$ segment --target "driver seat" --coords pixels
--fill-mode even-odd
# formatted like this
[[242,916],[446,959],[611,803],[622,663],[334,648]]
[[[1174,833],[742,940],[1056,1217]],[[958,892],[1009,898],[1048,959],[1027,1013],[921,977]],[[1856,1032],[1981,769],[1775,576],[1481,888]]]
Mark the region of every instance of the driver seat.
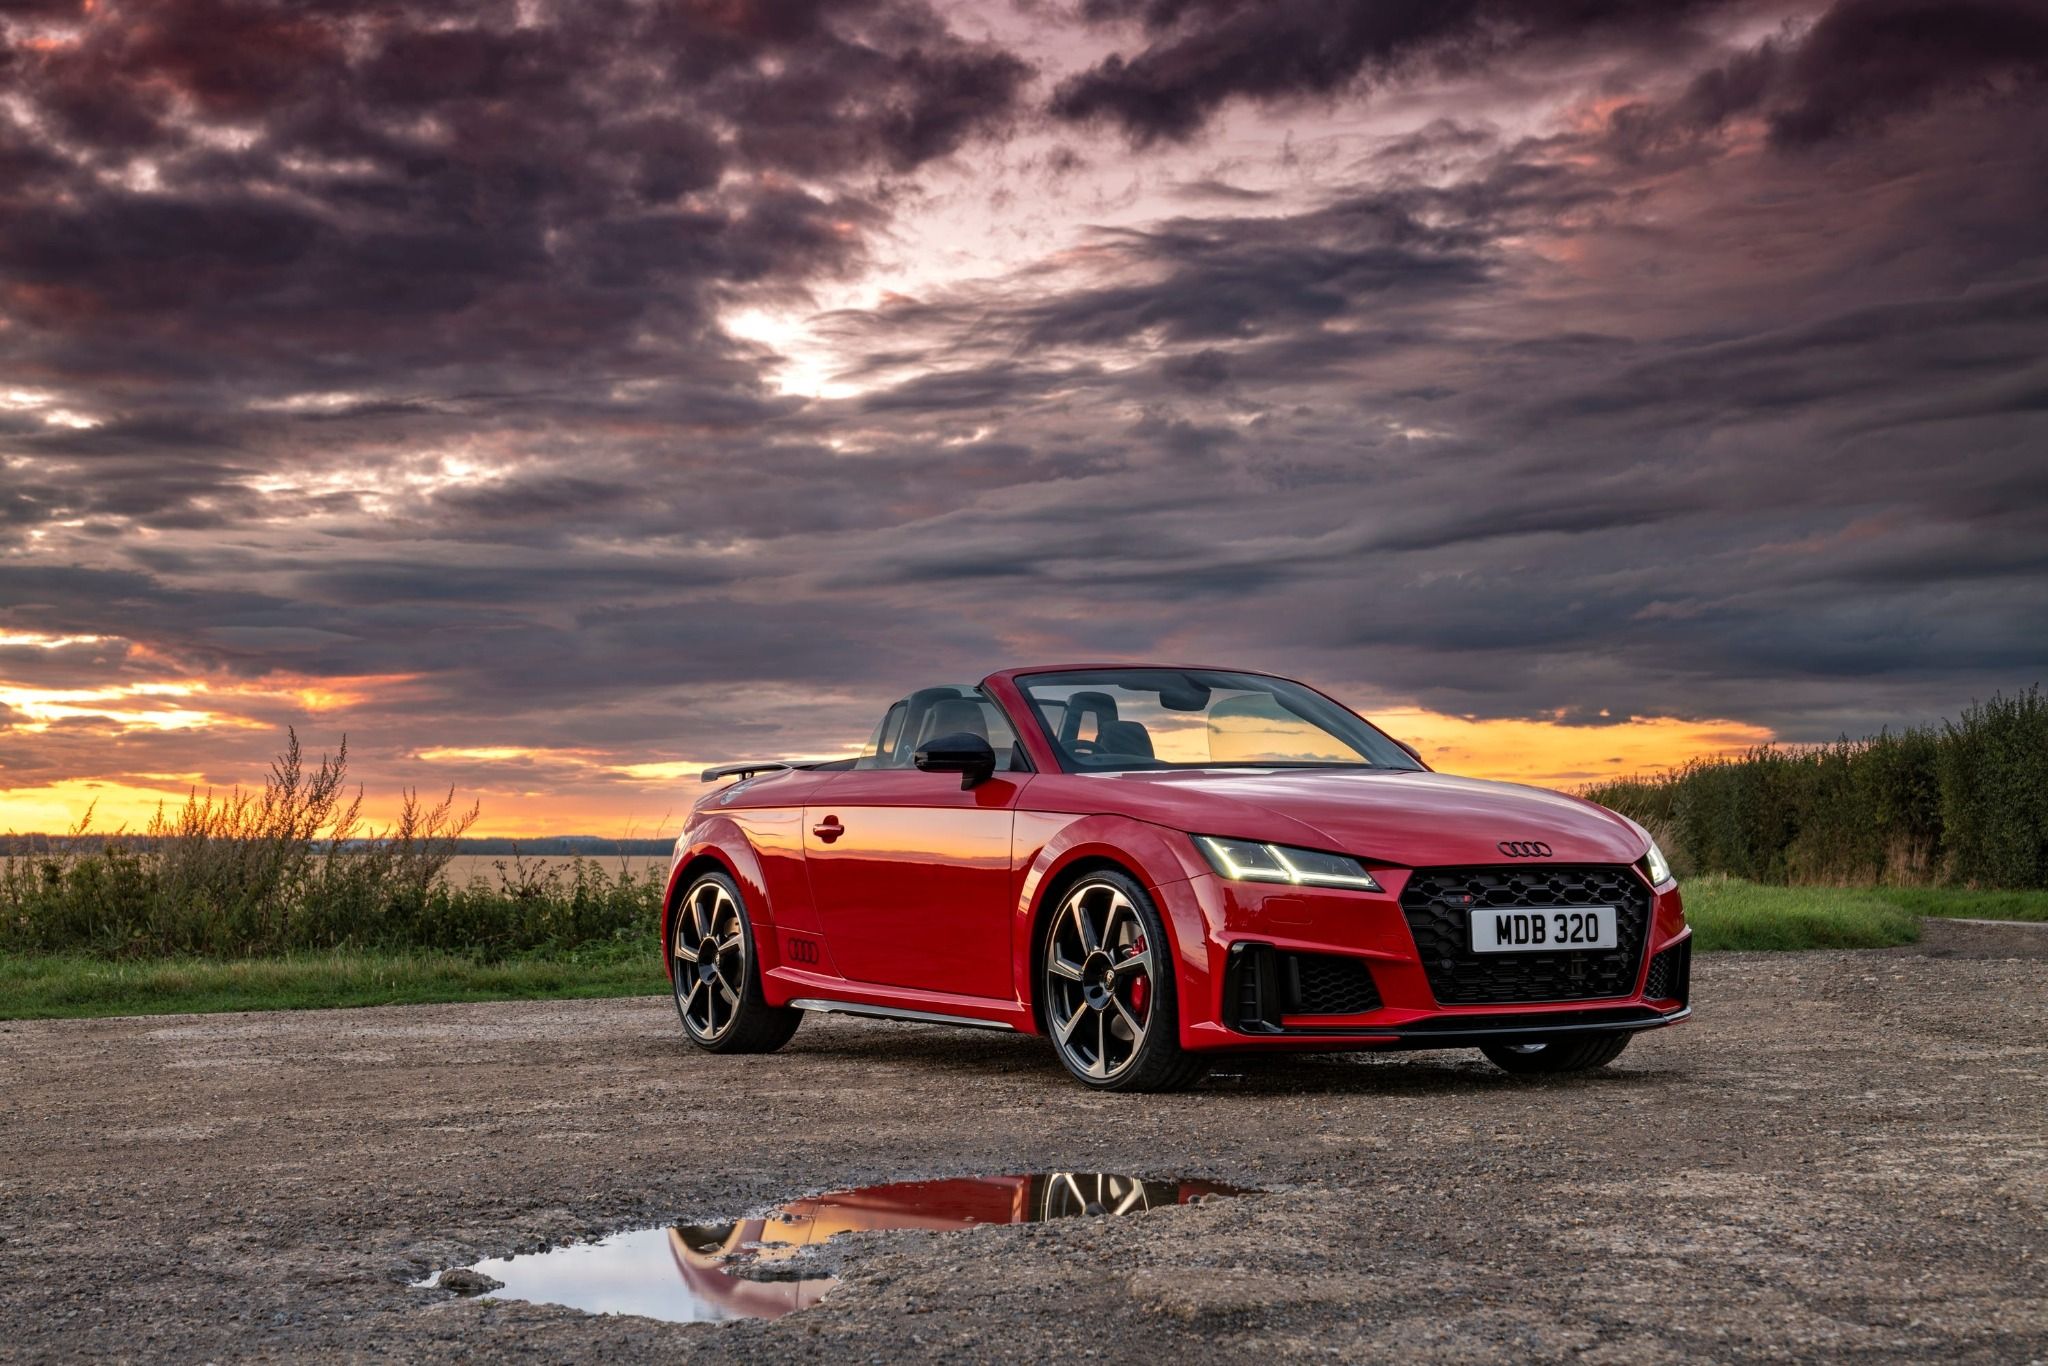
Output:
[[1153,758],[1155,751],[1149,732],[1142,723],[1119,719],[1116,699],[1111,693],[1098,691],[1075,692],[1069,700],[1060,730],[1062,742],[1070,744],[1077,740],[1085,717],[1093,716],[1096,728],[1095,745],[1098,753]]

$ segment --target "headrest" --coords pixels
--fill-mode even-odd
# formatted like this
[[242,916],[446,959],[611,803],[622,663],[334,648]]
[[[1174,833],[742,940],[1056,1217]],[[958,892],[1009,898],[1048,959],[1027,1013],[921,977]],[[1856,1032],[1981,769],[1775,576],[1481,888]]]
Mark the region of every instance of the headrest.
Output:
[[1067,704],[1070,714],[1093,714],[1100,724],[1118,720],[1118,707],[1114,695],[1104,691],[1081,691],[1070,695]]
[[978,736],[985,740],[989,738],[983,706],[976,700],[965,698],[949,698],[934,702],[926,713],[919,738],[920,744],[936,737],[962,732]]

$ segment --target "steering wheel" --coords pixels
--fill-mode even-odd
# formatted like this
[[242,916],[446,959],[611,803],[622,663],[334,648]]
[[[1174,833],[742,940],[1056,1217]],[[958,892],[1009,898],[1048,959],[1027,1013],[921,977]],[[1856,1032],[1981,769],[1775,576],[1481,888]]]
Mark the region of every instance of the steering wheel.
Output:
[[1080,758],[1096,757],[1104,753],[1098,741],[1088,740],[1073,740],[1066,743],[1067,750],[1073,757]]

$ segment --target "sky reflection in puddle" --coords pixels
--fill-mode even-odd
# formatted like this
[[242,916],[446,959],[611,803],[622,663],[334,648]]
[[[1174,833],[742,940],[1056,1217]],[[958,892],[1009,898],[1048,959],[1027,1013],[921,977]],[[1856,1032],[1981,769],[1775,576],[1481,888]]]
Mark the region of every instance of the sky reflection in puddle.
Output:
[[780,1264],[842,1232],[861,1230],[960,1230],[980,1225],[1024,1223],[1075,1216],[1110,1216],[1250,1192],[1205,1180],[1153,1180],[1109,1174],[1061,1172],[890,1183],[795,1200],[757,1218],[716,1225],[682,1225],[621,1233],[601,1240],[476,1263],[471,1269],[504,1284],[492,1297],[561,1305],[593,1313],[618,1313],[681,1322],[776,1318],[814,1303],[837,1282],[830,1276],[769,1278]]

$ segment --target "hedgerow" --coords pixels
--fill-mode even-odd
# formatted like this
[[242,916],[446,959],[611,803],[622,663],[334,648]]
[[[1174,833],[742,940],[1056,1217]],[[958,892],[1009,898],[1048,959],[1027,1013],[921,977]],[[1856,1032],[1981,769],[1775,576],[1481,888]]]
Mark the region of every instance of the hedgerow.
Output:
[[1765,883],[1940,883],[1997,888],[2048,887],[2048,699],[2038,686],[1973,705],[1956,720],[1806,748],[1763,746],[1735,758],[1695,762],[1667,775],[1629,778],[1592,787],[1584,795],[1640,821],[1657,836],[1681,873],[1719,873]]

